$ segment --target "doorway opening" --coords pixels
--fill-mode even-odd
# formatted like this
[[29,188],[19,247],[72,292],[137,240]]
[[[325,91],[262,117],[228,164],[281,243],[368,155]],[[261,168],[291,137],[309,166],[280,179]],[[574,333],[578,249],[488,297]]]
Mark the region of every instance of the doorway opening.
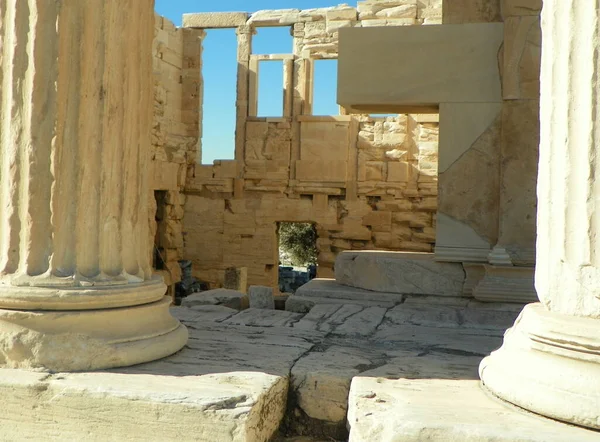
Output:
[[162,242],[162,238],[164,237],[166,216],[165,214],[167,191],[157,190],[154,194],[156,204],[155,223],[154,243],[152,256],[153,260],[153,269],[158,270],[162,270],[166,269],[165,252]]
[[295,222],[280,222],[277,227],[279,251],[279,275],[278,282],[280,293],[294,293],[300,287],[316,277],[318,252],[317,245],[317,232],[315,224],[311,223]]

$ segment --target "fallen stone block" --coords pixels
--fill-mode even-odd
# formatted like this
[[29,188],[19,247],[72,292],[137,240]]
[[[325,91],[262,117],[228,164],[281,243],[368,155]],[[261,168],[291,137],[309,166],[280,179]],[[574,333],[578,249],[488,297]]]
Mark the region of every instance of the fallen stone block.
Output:
[[271,310],[275,308],[273,290],[271,287],[261,286],[250,286],[248,292],[250,308],[263,309],[269,309]]
[[435,262],[433,254],[420,253],[362,251],[360,252],[343,252],[338,255],[335,265],[335,277],[337,282],[347,286],[379,292],[420,295],[453,296],[462,296],[465,274],[461,263],[455,263]]

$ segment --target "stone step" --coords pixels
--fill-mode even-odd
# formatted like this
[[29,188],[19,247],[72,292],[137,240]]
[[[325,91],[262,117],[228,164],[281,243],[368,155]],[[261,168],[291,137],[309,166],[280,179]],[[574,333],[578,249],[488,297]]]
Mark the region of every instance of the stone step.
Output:
[[389,252],[373,251],[347,251],[339,254],[336,259],[335,266],[335,278],[338,283],[343,285],[377,292],[419,295],[452,296],[463,296],[463,287],[465,279],[465,273],[461,263],[455,263],[435,262],[433,254],[423,253]]

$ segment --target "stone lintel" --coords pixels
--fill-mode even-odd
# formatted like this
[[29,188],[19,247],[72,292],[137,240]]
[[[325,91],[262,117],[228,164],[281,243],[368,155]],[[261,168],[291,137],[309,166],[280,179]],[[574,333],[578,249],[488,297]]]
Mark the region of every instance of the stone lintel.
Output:
[[185,28],[220,29],[218,28],[233,28],[247,24],[248,14],[244,12],[211,12],[209,13],[191,13],[183,15],[183,22],[182,26]]

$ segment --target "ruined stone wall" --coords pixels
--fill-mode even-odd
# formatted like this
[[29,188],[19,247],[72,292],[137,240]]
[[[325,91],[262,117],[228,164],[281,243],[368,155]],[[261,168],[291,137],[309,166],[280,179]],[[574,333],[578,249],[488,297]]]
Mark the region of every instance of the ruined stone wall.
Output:
[[[197,155],[199,131],[198,109],[199,103],[199,48],[198,31],[175,27],[168,19],[155,15],[155,35],[153,47],[154,59],[153,67],[154,85],[154,116],[150,151],[151,183],[149,221],[151,229],[149,241],[153,244],[153,259],[156,271],[162,275],[169,286],[179,281],[181,277],[181,273],[178,261],[184,258],[183,227],[183,220],[185,197],[184,190],[188,168],[194,164]],[[160,256],[156,256],[157,248]]]
[[[334,259],[340,251],[376,249],[433,252],[437,204],[437,163],[438,115],[405,115],[378,117],[345,114],[321,117],[312,115],[312,85],[315,60],[337,58],[339,28],[350,26],[382,26],[417,25],[441,22],[441,0],[359,2],[358,8],[344,6],[303,11],[295,10],[264,11],[248,16],[237,14],[193,14],[184,18],[184,25],[196,28],[238,27],[238,117],[235,160],[216,161],[213,165],[197,165],[187,176],[184,225],[185,239],[185,258],[193,260],[195,276],[215,286],[221,285],[226,267],[248,267],[248,284],[277,285],[278,249],[277,222],[312,222],[316,224],[318,235],[318,277],[332,277]],[[286,94],[276,86],[272,93],[283,94],[285,104],[282,118],[260,118],[256,116],[259,63],[271,56],[283,61]],[[265,56],[251,54],[251,37],[254,30],[264,26],[288,26],[294,38],[294,53]]]

